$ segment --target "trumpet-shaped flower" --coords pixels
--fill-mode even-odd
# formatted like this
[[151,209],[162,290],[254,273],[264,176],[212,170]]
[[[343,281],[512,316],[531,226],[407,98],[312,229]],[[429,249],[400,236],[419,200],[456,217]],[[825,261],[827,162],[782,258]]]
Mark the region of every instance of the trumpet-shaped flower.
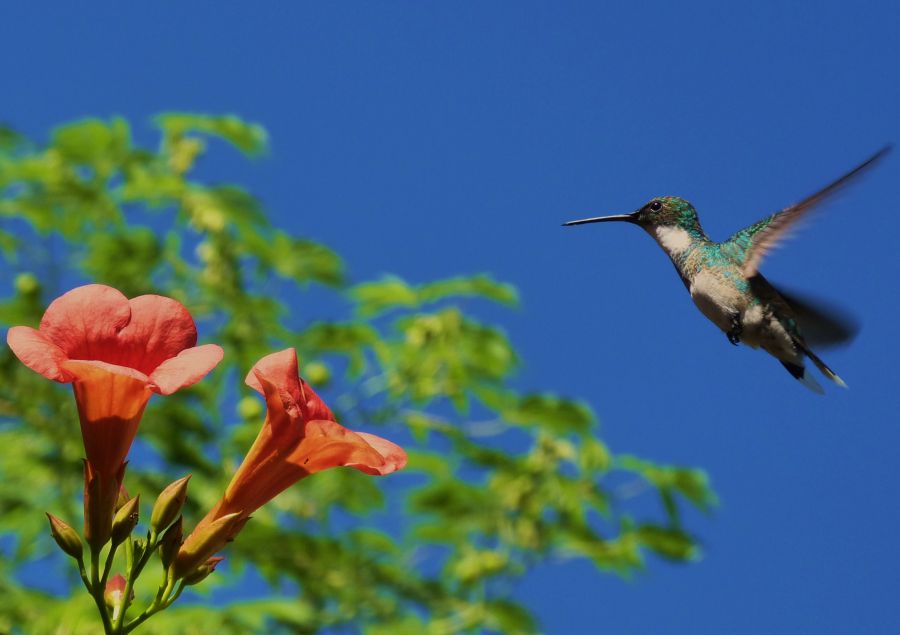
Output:
[[222,547],[238,533],[252,513],[291,485],[311,474],[333,467],[348,466],[372,475],[384,475],[405,467],[407,456],[402,448],[375,435],[352,431],[338,424],[330,410],[305,381],[299,377],[297,356],[294,348],[267,355],[257,362],[246,378],[246,384],[266,397],[267,415],[262,428],[248,453],[229,484],[224,495],[194,530],[182,546],[175,563],[176,575],[183,576],[189,573]]
[[[116,289],[102,285],[86,285],[72,290],[53,301],[44,313],[38,329],[21,326],[10,328],[7,338],[10,348],[26,366],[54,381],[73,384],[86,455],[86,495],[103,500],[85,516],[106,525],[106,515],[110,519],[122,477],[125,459],[133,441],[144,410],[153,392],[166,395],[197,382],[215,367],[222,358],[222,349],[215,345],[196,346],[197,333],[194,321],[184,306],[170,298],[150,294],[129,299]],[[94,527],[92,536],[102,544],[108,536],[108,527]]]

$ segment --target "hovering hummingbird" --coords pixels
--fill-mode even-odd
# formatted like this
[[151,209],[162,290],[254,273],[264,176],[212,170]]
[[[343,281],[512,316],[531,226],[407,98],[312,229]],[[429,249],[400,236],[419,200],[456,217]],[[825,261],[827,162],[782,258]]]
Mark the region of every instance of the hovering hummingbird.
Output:
[[766,254],[781,241],[804,215],[871,167],[891,149],[889,144],[846,174],[807,198],[739,231],[725,241],[717,243],[709,239],[700,224],[695,208],[685,199],[670,196],[654,198],[634,213],[590,218],[565,222],[564,226],[621,221],[637,225],[651,235],[669,256],[695,304],[704,315],[725,333],[733,346],[743,342],[753,348],[761,348],[779,360],[792,376],[817,393],[825,392],[804,365],[806,357],[829,379],[845,389],[846,383],[811,350],[801,330],[801,324],[812,341],[814,332],[823,343],[848,339],[853,332],[823,312],[778,292],[758,271],[759,264]]

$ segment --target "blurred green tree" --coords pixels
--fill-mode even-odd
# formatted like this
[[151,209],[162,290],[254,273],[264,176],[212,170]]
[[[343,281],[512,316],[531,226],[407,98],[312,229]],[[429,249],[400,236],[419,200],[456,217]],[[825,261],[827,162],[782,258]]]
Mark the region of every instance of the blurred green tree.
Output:
[[[350,285],[340,257],[325,246],[271,226],[257,198],[239,186],[200,181],[194,169],[212,141],[223,140],[248,157],[266,153],[267,131],[238,117],[167,113],[154,119],[162,138],[157,150],[136,144],[125,119],[87,119],[57,127],[45,144],[0,127],[0,249],[2,256],[0,327],[36,324],[49,300],[85,280],[113,285],[130,297],[151,291],[179,299],[198,320],[202,339],[223,345],[227,357],[212,377],[170,398],[152,401],[139,432],[143,458],[132,462],[125,480],[131,492],[158,492],[174,477],[193,472],[185,525],[190,528],[216,499],[262,423],[263,406],[241,383],[244,373],[262,355],[290,345],[299,349],[302,372],[348,425],[386,435],[409,449],[409,468],[388,480],[370,479],[352,470],[333,470],[305,480],[258,513],[226,554],[230,565],[202,583],[199,592],[239,586],[249,566],[263,577],[272,591],[265,599],[221,601],[189,596],[142,627],[145,633],[310,633],[342,625],[367,633],[535,632],[540,629],[529,609],[508,599],[509,583],[552,556],[587,558],[601,570],[627,574],[642,567],[648,550],[674,562],[694,560],[699,547],[679,520],[684,504],[706,511],[716,501],[704,471],[613,455],[598,437],[596,417],[585,403],[548,393],[522,393],[510,387],[518,356],[501,329],[476,318],[478,300],[515,306],[517,290],[486,275],[463,276],[415,286],[395,276]],[[93,633],[96,629],[94,606],[50,540],[44,509],[78,524],[82,450],[72,395],[22,366],[4,347],[0,365],[0,632]],[[632,517],[620,484],[654,490],[662,503],[652,517]],[[324,298],[349,309],[342,320],[329,320],[316,313]],[[48,582],[40,589],[22,583],[22,569],[38,572]]]

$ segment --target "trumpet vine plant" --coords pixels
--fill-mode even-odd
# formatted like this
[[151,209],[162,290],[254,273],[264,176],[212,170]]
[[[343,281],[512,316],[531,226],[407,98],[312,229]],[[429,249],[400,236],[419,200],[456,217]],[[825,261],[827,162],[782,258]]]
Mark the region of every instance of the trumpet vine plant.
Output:
[[695,526],[716,501],[704,471],[614,452],[604,443],[592,407],[558,386],[522,390],[515,374],[524,362],[501,327],[483,319],[519,302],[515,288],[480,272],[435,281],[354,277],[334,250],[303,235],[315,227],[316,216],[301,209],[280,210],[292,223],[290,231],[277,227],[253,193],[223,177],[241,169],[229,153],[261,159],[269,148],[266,129],[234,116],[165,113],[155,118],[155,131],[118,117],[70,122],[37,139],[0,125],[0,327],[8,343],[0,357],[0,633],[108,633],[309,633],[347,629],[373,635],[539,632],[539,621],[514,595],[515,583],[535,567],[566,559],[586,560],[601,574],[633,575],[651,562],[691,562],[701,555]]

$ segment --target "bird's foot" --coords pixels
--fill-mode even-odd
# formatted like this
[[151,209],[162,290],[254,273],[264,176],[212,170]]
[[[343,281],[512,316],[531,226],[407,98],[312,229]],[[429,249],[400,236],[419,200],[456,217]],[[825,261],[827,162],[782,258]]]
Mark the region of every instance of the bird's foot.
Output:
[[740,314],[736,313],[731,316],[731,330],[726,333],[728,339],[731,344],[737,346],[741,341],[740,337],[743,331],[743,327],[740,318]]

